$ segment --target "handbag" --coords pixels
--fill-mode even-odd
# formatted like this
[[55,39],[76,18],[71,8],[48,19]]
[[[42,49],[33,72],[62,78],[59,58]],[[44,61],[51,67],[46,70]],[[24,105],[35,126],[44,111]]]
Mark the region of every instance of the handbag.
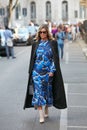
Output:
[[13,42],[11,38],[8,38],[7,41],[7,46],[12,47],[13,46]]

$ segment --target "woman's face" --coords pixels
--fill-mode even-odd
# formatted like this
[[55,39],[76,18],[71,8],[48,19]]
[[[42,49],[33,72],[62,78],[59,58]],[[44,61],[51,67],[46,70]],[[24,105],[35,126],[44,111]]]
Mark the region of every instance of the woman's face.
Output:
[[40,31],[40,36],[42,40],[47,40],[47,32],[45,28],[42,28]]

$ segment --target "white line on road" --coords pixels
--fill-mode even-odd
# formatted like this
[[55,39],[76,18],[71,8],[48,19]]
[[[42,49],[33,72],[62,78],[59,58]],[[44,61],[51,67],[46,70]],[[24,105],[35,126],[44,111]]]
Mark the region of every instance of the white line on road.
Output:
[[[67,130],[67,108],[63,110],[61,110],[60,123],[60,130]],[[68,99],[68,93],[67,95],[68,89],[68,84],[65,84],[65,89],[66,95],[66,99]]]
[[75,105],[71,106],[71,105],[67,107],[72,108],[83,108],[87,109],[87,106],[73,106]]
[[70,53],[66,52],[65,61],[66,64],[70,63],[69,62],[69,54]]
[[87,93],[68,93],[68,95],[78,95],[83,96],[87,96]]
[[68,126],[68,128],[74,128],[85,129],[87,130],[87,126]]

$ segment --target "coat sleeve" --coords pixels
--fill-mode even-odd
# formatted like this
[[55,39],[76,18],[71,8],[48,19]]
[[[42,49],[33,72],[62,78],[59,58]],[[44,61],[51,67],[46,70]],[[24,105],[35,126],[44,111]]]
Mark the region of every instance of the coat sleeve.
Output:
[[64,87],[64,83],[61,71],[60,64],[59,56],[58,51],[58,47],[56,41],[54,41],[52,47],[53,49],[54,61],[56,69],[55,74],[54,72],[53,85],[52,89],[53,93],[53,106],[55,106],[57,108],[62,109],[67,107],[66,100],[65,91]]
[[28,73],[30,73],[32,67],[32,63],[34,51],[34,48],[35,44],[33,42],[31,49],[30,59],[29,64],[29,68]]
[[57,41],[54,41],[52,47],[53,45],[53,52],[57,61],[59,62],[59,58],[58,47]]

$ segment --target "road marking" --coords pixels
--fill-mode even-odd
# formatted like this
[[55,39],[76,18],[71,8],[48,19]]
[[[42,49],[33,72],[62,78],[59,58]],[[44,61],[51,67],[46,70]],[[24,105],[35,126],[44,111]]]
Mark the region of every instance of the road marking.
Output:
[[[67,108],[62,110],[61,110],[60,123],[60,129],[58,130],[67,130]],[[65,89],[66,97],[66,101],[68,97],[67,91],[68,93],[68,84],[65,84]]]
[[83,108],[87,109],[87,106],[67,106],[70,108]]
[[68,93],[68,95],[78,95],[83,96],[87,96],[87,93]]
[[87,126],[68,126],[68,128],[76,128],[83,129],[87,129]]
[[66,52],[65,61],[66,64],[70,63],[69,62],[69,54],[70,53]]

